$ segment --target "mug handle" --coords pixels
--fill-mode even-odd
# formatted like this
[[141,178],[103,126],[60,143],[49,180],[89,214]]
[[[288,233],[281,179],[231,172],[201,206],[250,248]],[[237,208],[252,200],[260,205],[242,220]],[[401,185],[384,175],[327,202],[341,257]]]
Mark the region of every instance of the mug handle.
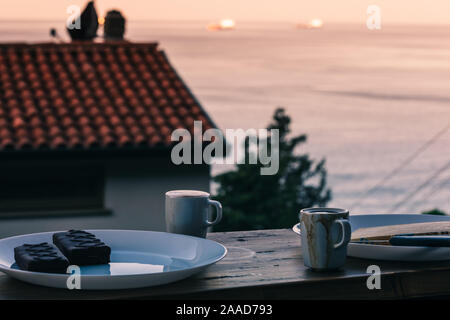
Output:
[[220,222],[222,218],[222,207],[221,203],[215,200],[212,200],[208,199],[208,204],[214,206],[216,209],[216,218],[213,222],[206,220],[206,225],[209,226],[213,226]]
[[335,223],[341,224],[340,225],[342,229],[342,237],[340,241],[334,245],[335,250],[336,249],[339,248],[343,245],[348,243],[350,241],[351,233],[351,226],[348,220],[346,219],[338,219],[340,220],[335,220]]

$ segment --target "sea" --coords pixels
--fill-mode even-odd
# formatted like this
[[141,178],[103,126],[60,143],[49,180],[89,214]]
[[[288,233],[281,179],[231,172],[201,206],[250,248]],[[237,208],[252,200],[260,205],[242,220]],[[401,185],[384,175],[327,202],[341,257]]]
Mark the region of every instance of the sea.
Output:
[[[326,159],[328,181],[333,197],[328,206],[349,209],[353,214],[372,213],[418,213],[436,208],[450,214],[450,26],[434,25],[382,25],[380,30],[368,30],[365,24],[325,24],[321,30],[298,29],[293,22],[237,22],[235,30],[212,32],[206,29],[207,21],[174,22],[170,21],[128,21],[126,39],[138,42],[158,42],[174,66],[216,124],[222,129],[260,129],[268,125],[276,108],[283,107],[291,118],[291,135],[307,134],[308,140],[295,152],[308,154],[314,160]],[[0,42],[50,42],[49,29],[55,27],[62,39],[69,40],[62,21],[0,21]],[[233,167],[215,165],[212,171],[213,175],[233,169]]]

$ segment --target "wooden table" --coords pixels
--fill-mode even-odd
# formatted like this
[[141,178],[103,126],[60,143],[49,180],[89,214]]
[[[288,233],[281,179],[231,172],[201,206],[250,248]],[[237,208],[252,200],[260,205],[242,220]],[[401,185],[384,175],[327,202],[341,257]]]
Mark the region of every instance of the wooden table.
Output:
[[[321,273],[311,271],[304,266],[301,252],[299,236],[287,229],[221,233],[210,233],[207,238],[220,242],[228,248],[229,252],[225,258],[205,271],[190,278],[168,285],[140,289],[107,291],[92,291],[57,289],[41,287],[24,283],[0,273],[0,299],[168,299],[340,299],[367,299],[423,297],[450,294],[450,262],[435,262],[417,263],[377,261],[349,258],[344,268],[340,271]],[[366,283],[370,274],[366,273],[367,266],[377,264],[381,269],[381,289],[368,290]]]

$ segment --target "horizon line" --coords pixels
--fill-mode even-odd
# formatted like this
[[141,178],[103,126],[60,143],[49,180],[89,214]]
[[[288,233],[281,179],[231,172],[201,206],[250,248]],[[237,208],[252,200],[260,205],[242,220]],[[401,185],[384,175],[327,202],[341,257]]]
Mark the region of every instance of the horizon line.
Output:
[[[212,23],[219,20],[209,19],[162,19],[134,19],[129,21],[137,22],[158,23]],[[383,25],[392,26],[422,26],[445,27],[450,26],[450,22],[446,23],[434,22],[435,23],[427,22],[383,22]],[[310,20],[300,20],[296,21],[288,20],[258,20],[248,19],[244,20],[236,19],[232,19],[238,23],[266,23],[289,24],[307,23]],[[65,21],[65,19],[12,19],[4,18],[0,17],[0,24],[5,23],[38,22],[36,23],[54,22],[58,22]],[[328,22],[324,21],[328,25],[330,24],[335,25],[354,25],[361,24],[365,25],[365,21],[355,22],[357,21],[330,21]]]

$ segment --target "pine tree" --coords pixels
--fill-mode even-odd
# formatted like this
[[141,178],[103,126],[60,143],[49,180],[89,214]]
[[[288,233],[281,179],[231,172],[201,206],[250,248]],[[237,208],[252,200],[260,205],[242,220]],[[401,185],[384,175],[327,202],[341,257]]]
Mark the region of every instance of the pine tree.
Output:
[[[301,135],[289,138],[291,118],[285,112],[283,108],[278,108],[275,112],[272,123],[266,129],[279,129],[279,171],[274,175],[261,175],[260,170],[263,164],[237,164],[237,169],[214,176],[214,181],[220,184],[215,199],[221,202],[223,206],[223,219],[213,230],[218,231],[228,231],[278,228],[288,228],[298,222],[298,213],[303,208],[318,206],[324,206],[331,200],[331,190],[326,187],[327,174],[324,159],[317,162],[311,160],[307,154],[295,154],[296,148],[307,141],[307,135]],[[244,145],[246,159],[248,159],[251,148],[251,139],[247,139]]]

